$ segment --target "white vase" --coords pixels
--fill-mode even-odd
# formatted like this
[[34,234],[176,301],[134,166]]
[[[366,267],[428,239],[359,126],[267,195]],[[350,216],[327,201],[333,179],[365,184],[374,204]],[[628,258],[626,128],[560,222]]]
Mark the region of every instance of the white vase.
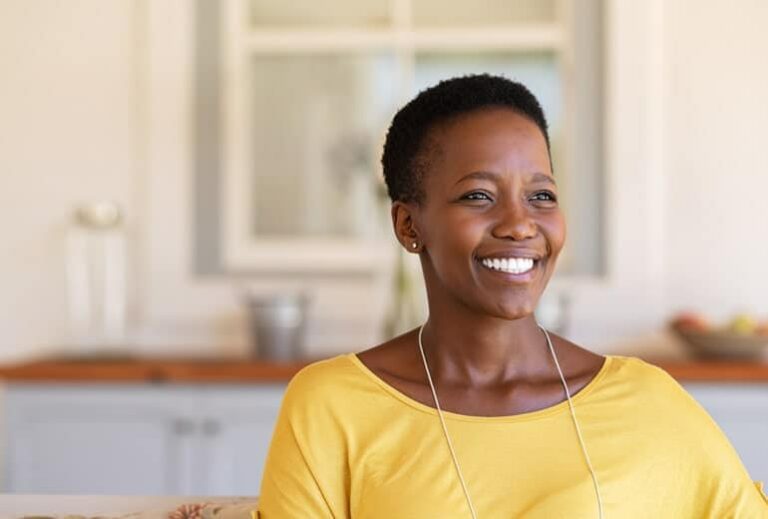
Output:
[[115,204],[100,202],[78,207],[67,232],[67,274],[70,345],[71,353],[84,355],[122,353],[126,340],[127,274],[127,240],[120,208]]

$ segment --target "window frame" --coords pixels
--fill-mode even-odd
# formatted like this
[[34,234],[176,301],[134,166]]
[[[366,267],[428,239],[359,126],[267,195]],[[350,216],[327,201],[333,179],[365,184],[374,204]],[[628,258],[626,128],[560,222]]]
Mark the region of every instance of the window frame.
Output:
[[[463,51],[551,52],[555,55],[561,79],[564,136],[561,168],[557,173],[569,219],[575,222],[577,242],[570,241],[559,258],[559,271],[566,275],[600,276],[604,271],[602,175],[602,152],[600,66],[600,49],[588,48],[583,33],[599,16],[600,0],[589,0],[588,7],[573,11],[569,1],[556,1],[557,16],[554,22],[465,27],[414,27],[411,21],[411,0],[392,0],[391,26],[384,28],[339,27],[319,28],[301,27],[249,28],[248,0],[226,0],[220,3],[220,103],[221,111],[220,200],[221,216],[219,234],[221,268],[227,271],[272,271],[357,272],[373,274],[381,271],[382,263],[393,261],[396,250],[390,237],[378,237],[373,240],[298,237],[255,237],[251,231],[249,217],[253,214],[252,179],[253,150],[249,144],[249,90],[248,58],[256,54],[281,55],[390,51],[397,56],[400,105],[412,95],[416,54],[425,51]],[[587,70],[578,64],[588,62]],[[571,190],[576,195],[569,203]]]

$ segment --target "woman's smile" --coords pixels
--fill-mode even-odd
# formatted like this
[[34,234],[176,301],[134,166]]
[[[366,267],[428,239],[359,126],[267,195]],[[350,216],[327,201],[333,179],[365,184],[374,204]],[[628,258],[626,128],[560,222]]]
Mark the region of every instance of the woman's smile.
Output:
[[526,284],[531,282],[539,273],[540,260],[516,258],[501,259],[478,259],[477,262],[483,271],[486,271],[495,276],[500,282],[516,284]]

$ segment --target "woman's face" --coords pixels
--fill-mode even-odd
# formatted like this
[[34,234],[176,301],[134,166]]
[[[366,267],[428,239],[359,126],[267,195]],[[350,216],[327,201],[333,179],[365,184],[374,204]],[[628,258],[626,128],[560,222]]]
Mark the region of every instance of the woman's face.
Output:
[[[565,221],[557,200],[557,191],[543,134],[533,122],[510,109],[488,108],[465,114],[435,129],[430,134],[428,168],[423,179],[424,203],[414,209],[413,219],[422,247],[421,259],[429,293],[440,297],[453,296],[472,308],[504,319],[516,319],[532,314],[553,272],[566,235]],[[529,260],[510,261],[514,258],[534,258],[532,268]]]

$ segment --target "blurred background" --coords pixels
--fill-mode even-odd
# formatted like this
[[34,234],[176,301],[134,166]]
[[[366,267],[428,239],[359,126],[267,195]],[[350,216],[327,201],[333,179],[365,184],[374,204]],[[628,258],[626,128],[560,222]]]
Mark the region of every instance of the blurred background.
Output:
[[[472,72],[499,73],[526,83],[541,100],[552,127],[554,167],[568,224],[568,243],[537,313],[541,321],[577,343],[599,353],[685,359],[689,352],[667,324],[682,311],[713,323],[768,321],[768,240],[765,195],[768,185],[762,153],[768,140],[767,4],[761,0],[648,0],[486,0],[471,2],[426,0],[306,1],[0,0],[0,288],[0,361],[6,365],[46,358],[279,359],[290,361],[361,350],[420,323],[427,312],[417,258],[400,252],[392,231],[379,162],[386,127],[400,105],[440,79]],[[140,493],[232,491],[226,480],[214,489],[195,483],[102,487]],[[36,486],[40,472],[12,488],[45,491],[66,490],[64,483]],[[271,410],[259,416],[260,456],[271,431]],[[279,322],[291,322],[301,339],[264,328]],[[195,424],[174,418],[173,434],[186,435]],[[209,423],[200,430],[213,437],[223,426]],[[238,442],[255,437],[252,429],[240,429]],[[22,413],[33,403],[24,400],[10,411]],[[231,464],[220,469],[238,482]],[[279,385],[269,401],[279,403]]]
[[[533,0],[442,3],[428,0],[371,0],[364,2],[200,2],[3,0],[0,4],[0,163],[3,235],[0,354],[8,360],[88,340],[78,328],[83,313],[77,249],[71,238],[74,213],[98,202],[116,204],[124,240],[112,252],[117,279],[117,338],[142,354],[246,354],[249,344],[245,293],[309,292],[307,352],[318,355],[360,349],[383,338],[393,303],[392,276],[397,250],[381,185],[379,159],[384,133],[395,110],[420,90],[442,78],[472,72],[501,73],[526,83],[541,99],[552,125],[556,173],[569,226],[568,244],[547,296],[568,296],[567,335],[573,340],[601,352],[677,351],[676,344],[657,335],[672,312],[692,308],[723,320],[737,313],[767,314],[765,266],[768,260],[763,197],[768,179],[761,169],[761,145],[768,137],[768,72],[755,60],[768,46],[761,28],[768,16],[763,1],[654,2],[641,6],[626,2]],[[418,263],[410,255],[405,259],[413,276],[414,315],[392,330],[420,322],[424,308]]]

